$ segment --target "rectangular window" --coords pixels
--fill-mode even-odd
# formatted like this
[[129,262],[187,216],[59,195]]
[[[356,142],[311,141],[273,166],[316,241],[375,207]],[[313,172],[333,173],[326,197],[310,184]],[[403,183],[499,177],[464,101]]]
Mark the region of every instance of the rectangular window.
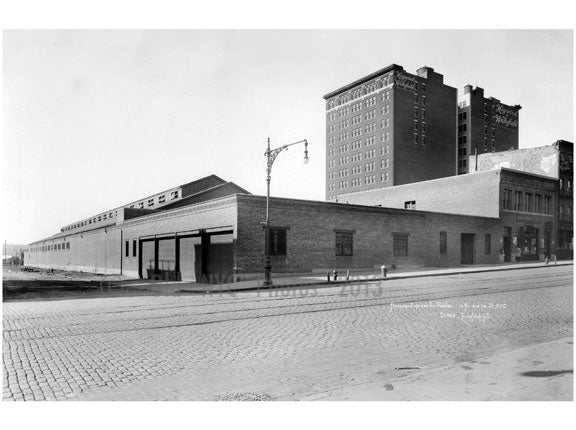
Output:
[[287,240],[287,228],[270,228],[270,255],[277,256],[286,256]]
[[137,256],[137,242],[138,241],[134,240],[132,242],[132,256],[135,257]]
[[535,194],[535,206],[534,211],[538,213],[542,213],[542,195],[538,194]]
[[149,199],[148,202],[148,207],[150,207],[154,205],[154,199]]
[[66,249],[69,250],[70,248],[70,242],[67,242],[66,245]]
[[394,233],[393,236],[393,256],[398,257],[406,257],[408,254],[408,234],[404,234]]
[[522,192],[520,191],[515,191],[514,194],[515,197],[514,202],[514,210],[517,211],[521,211],[523,206],[522,203]]
[[440,235],[439,252],[442,254],[446,254],[447,252],[447,233],[446,231],[442,231],[441,230]]
[[411,200],[413,201],[406,201],[404,204],[404,208],[406,209],[410,209],[412,210],[416,208],[416,204],[415,200]]
[[163,196],[160,196],[158,201],[159,201],[160,204],[165,203],[166,196],[165,195],[161,195]]
[[336,256],[353,256],[353,232],[340,232],[336,231],[335,234],[335,250]]
[[531,212],[532,208],[532,194],[530,193],[525,193],[524,204],[524,211],[527,212]]
[[485,254],[487,255],[491,254],[491,234],[486,234],[485,237]]
[[127,239],[125,242],[125,257],[129,257],[129,242]]
[[549,196],[545,196],[545,214],[551,214],[551,197]]
[[505,189],[503,189],[503,209],[506,210],[510,210],[511,208],[511,190]]

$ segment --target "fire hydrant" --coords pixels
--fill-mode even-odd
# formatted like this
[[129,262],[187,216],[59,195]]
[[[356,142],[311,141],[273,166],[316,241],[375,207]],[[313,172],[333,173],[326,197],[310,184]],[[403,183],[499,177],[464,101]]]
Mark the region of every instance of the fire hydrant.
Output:
[[382,277],[385,278],[387,277],[387,272],[388,270],[386,266],[384,265],[382,265],[380,269],[381,271]]
[[338,277],[338,273],[336,269],[334,269],[333,272],[334,281],[337,281]]

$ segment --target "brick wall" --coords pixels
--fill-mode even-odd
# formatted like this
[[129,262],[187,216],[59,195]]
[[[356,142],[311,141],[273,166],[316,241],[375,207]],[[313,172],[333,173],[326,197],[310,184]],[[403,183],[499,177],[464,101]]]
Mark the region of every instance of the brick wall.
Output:
[[499,217],[499,190],[498,186],[500,173],[497,171],[463,175],[410,184],[383,189],[344,195],[339,198],[341,202],[371,206],[380,205],[384,207],[399,208],[403,209],[405,201],[416,201],[416,209],[419,210],[458,214],[489,217]]
[[[501,223],[496,219],[426,213],[418,211],[397,210],[331,203],[281,199],[271,199],[271,226],[289,228],[287,235],[287,256],[272,258],[273,272],[305,272],[314,270],[375,268],[383,264],[395,264],[399,267],[434,266],[451,266],[460,264],[460,233],[473,233],[482,238],[476,241],[476,263],[494,263],[498,261],[497,246],[493,246],[493,253],[487,256],[483,254],[483,234],[489,233],[496,242],[501,235]],[[259,221],[265,219],[265,198],[257,196],[238,196],[238,217],[237,262],[241,269],[239,275],[263,272],[264,256],[264,231]],[[335,252],[335,230],[354,230],[354,252],[352,257],[336,257]],[[393,257],[393,233],[409,233],[408,257]],[[448,232],[448,254],[439,255],[439,231]]]
[[[394,144],[395,149],[394,162],[394,185],[411,183],[455,175],[456,155],[455,147],[456,137],[456,130],[457,90],[438,82],[418,78],[418,99],[416,103],[414,92],[398,88],[394,88]],[[418,127],[418,143],[414,143],[414,130],[415,119]],[[422,110],[426,111],[426,117],[422,118]],[[426,83],[426,92],[420,91]],[[425,144],[421,144],[423,134],[425,138]],[[421,104],[424,96],[426,101],[425,105]],[[427,125],[425,131],[421,128],[423,124]],[[416,107],[418,115],[413,114]]]
[[551,245],[551,254],[555,253],[558,224],[557,219],[557,201],[558,197],[557,190],[557,181],[552,178],[534,176],[520,172],[501,169],[500,194],[502,197],[504,188],[510,190],[513,197],[515,191],[521,191],[525,197],[525,193],[531,193],[534,200],[536,194],[551,197],[550,214],[538,213],[533,209],[529,211],[523,209],[520,211],[500,209],[500,217],[504,227],[511,227],[513,237],[517,236],[519,229],[525,226],[531,226],[539,230],[538,239],[538,252],[540,261],[544,259],[545,250],[543,241],[545,237],[546,223],[551,224],[550,235]]

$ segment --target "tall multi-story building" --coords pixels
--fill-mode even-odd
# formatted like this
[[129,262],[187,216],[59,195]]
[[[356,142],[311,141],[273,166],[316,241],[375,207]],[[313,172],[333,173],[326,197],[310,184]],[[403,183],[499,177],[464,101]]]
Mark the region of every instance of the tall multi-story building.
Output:
[[465,174],[471,170],[468,164],[468,157],[473,154],[505,151],[518,149],[519,113],[520,105],[509,106],[492,97],[485,98],[483,89],[478,87],[474,88],[470,85],[464,87],[464,93],[458,97],[458,161],[457,170],[458,174]]
[[402,66],[394,64],[344,86],[324,96],[326,103],[326,143],[327,147],[326,200],[335,200],[339,195],[366,190],[416,182],[455,175],[456,153],[454,146],[456,139],[457,90],[443,83],[443,75],[437,73],[430,67],[419,68],[416,75],[405,72]]

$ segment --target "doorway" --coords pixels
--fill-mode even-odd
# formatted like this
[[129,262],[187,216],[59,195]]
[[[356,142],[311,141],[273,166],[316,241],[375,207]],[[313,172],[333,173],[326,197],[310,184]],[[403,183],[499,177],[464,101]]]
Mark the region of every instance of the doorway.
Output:
[[474,248],[475,234],[469,234],[461,233],[461,264],[469,265],[474,264]]
[[512,241],[511,237],[512,233],[511,231],[511,227],[504,227],[503,247],[504,255],[504,261],[506,262],[510,262],[511,260],[511,247]]

